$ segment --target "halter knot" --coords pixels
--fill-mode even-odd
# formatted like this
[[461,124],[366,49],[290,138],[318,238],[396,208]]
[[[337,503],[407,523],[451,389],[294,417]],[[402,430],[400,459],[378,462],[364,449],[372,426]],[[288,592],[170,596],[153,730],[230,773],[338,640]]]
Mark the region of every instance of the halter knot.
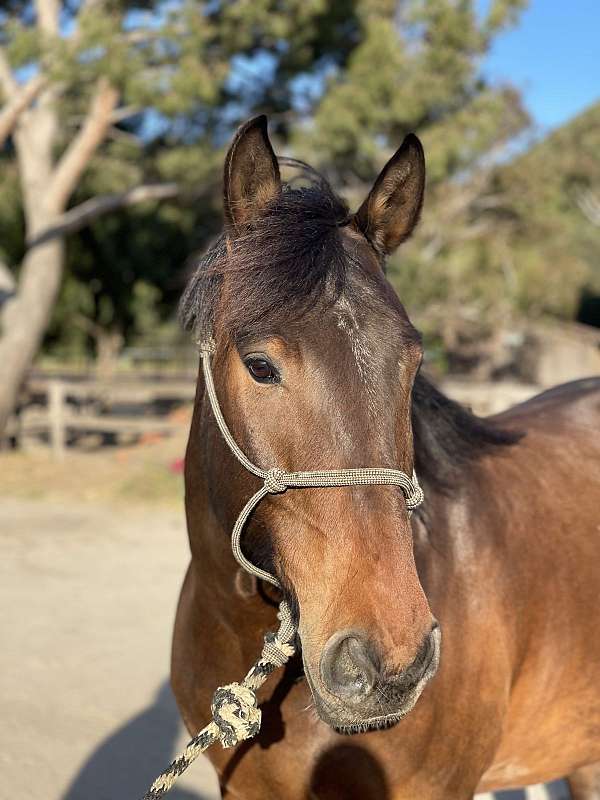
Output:
[[251,689],[239,683],[232,683],[219,688],[214,692],[211,708],[214,722],[219,730],[219,741],[224,748],[230,748],[236,746],[240,741],[251,738],[257,734],[260,728],[261,712],[257,705],[256,693]]
[[270,494],[276,494],[285,492],[288,487],[283,478],[285,474],[284,471],[279,468],[272,468],[267,473],[264,480],[264,486]]
[[197,340],[197,344],[200,354],[207,353],[210,357],[215,351],[215,344],[214,340],[211,335],[208,337],[204,336]]
[[405,496],[407,508],[409,510],[409,514],[412,514],[412,511],[422,504],[424,500],[424,494],[422,489],[417,480],[416,475],[413,470],[413,477],[411,483],[411,489],[409,493],[405,492]]
[[278,636],[273,632],[268,632],[264,638],[264,643],[261,655],[261,660],[273,665],[277,668],[284,666],[292,655],[296,652],[293,644],[280,640]]

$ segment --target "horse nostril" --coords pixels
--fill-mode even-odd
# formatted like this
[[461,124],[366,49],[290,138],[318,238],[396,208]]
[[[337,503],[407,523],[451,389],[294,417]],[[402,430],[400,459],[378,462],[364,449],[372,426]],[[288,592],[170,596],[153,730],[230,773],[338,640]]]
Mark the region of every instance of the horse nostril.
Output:
[[333,635],[326,644],[321,659],[321,676],[324,683],[331,693],[348,701],[358,701],[370,695],[375,685],[378,674],[378,667],[373,653],[366,639],[360,633],[344,631]]
[[439,626],[436,622],[431,631],[425,638],[413,662],[399,673],[389,677],[384,686],[385,696],[391,703],[399,702],[418,687],[424,676],[432,677],[436,670],[439,658],[440,631]]

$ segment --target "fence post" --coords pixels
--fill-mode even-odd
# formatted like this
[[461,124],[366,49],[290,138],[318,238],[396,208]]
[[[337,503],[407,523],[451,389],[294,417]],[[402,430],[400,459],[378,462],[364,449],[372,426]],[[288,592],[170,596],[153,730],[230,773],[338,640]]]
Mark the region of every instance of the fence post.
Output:
[[52,380],[49,384],[48,393],[49,407],[50,439],[52,451],[54,458],[58,460],[63,460],[65,452],[64,400],[64,386],[62,382],[58,380]]

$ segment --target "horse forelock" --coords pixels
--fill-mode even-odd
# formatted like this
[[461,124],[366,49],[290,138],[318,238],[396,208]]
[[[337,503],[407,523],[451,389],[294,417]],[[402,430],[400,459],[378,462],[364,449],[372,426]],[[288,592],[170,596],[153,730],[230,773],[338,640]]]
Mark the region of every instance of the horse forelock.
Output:
[[180,304],[180,317],[185,328],[198,332],[223,330],[233,337],[286,329],[301,321],[306,312],[317,303],[334,302],[342,293],[350,291],[349,270],[353,265],[353,259],[340,233],[340,227],[347,218],[347,208],[324,180],[318,184],[297,188],[287,184],[278,199],[250,226],[240,231],[221,236],[203,257],[197,261],[193,275]]

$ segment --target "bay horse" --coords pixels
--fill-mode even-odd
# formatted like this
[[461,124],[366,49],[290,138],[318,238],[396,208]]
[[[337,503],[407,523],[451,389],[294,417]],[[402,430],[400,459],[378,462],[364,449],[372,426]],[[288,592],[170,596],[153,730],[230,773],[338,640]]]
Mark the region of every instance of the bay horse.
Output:
[[[414,466],[425,493],[425,503],[410,517],[400,488],[380,485],[300,489],[266,497],[253,513],[243,539],[244,553],[256,564],[277,575],[297,620],[300,653],[264,690],[263,727],[257,739],[231,750],[210,749],[224,796],[249,800],[465,800],[473,794],[567,777],[576,800],[600,797],[600,379],[583,380],[555,388],[492,418],[480,419],[439,392],[421,373],[422,342],[385,275],[385,258],[414,231],[423,203],[426,164],[419,139],[410,134],[385,167],[358,211],[352,215],[323,179],[315,177],[305,185],[283,185],[264,117],[257,117],[240,128],[225,159],[223,234],[200,262],[181,302],[184,324],[215,339],[213,366],[216,391],[228,426],[243,452],[263,469],[303,470],[392,467],[411,475]],[[240,510],[259,482],[235,460],[215,424],[200,375],[185,462],[186,512],[192,554],[175,618],[171,682],[185,723],[192,734],[207,722],[213,689],[243,676],[258,655],[264,631],[275,628],[276,592],[239,571],[230,551],[230,531]]]

